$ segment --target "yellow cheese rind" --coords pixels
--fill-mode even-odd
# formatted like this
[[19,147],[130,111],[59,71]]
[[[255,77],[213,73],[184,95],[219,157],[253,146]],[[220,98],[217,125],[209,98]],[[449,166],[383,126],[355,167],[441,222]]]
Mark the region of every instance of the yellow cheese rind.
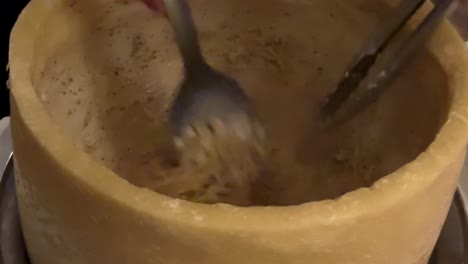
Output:
[[47,51],[36,55],[37,47],[69,37],[66,23],[56,25],[55,39],[44,39],[40,33],[46,30],[43,26],[53,13],[65,6],[64,1],[34,0],[23,11],[11,35],[10,62],[13,137],[15,152],[15,167],[20,214],[29,253],[33,264],[97,264],[108,263],[131,264],[177,263],[212,264],[307,264],[311,263],[330,264],[395,264],[425,264],[436,241],[445,218],[455,190],[464,158],[468,132],[468,60],[463,42],[446,21],[427,45],[429,52],[438,62],[444,71],[452,97],[447,120],[431,145],[413,161],[378,181],[370,187],[349,192],[337,199],[307,203],[295,206],[259,207],[244,208],[226,205],[205,205],[174,199],[134,186],[92,159],[72,142],[46,111],[34,89],[35,64],[47,56]]

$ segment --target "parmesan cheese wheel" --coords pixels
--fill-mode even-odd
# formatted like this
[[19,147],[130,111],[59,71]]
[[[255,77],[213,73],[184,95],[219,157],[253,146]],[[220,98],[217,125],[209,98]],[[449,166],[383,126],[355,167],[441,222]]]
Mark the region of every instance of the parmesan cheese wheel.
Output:
[[[256,206],[244,207],[225,204],[201,204],[171,197],[159,182],[171,165],[170,135],[165,127],[167,111],[178,83],[182,77],[181,64],[167,21],[149,10],[140,1],[106,0],[33,0],[21,14],[12,32],[10,46],[10,75],[12,99],[12,123],[17,189],[22,225],[30,257],[34,264],[131,264],[178,263],[222,264],[343,264],[426,264],[439,234],[455,190],[465,154],[468,130],[468,59],[463,42],[449,23],[445,22],[379,102],[355,119],[332,131],[321,130],[316,121],[321,102],[335,86],[352,55],[377,23],[399,1],[281,0],[191,0],[205,56],[211,64],[235,77],[250,96],[264,124],[273,159],[270,178],[259,188]],[[408,34],[431,7],[428,3],[401,34]]]

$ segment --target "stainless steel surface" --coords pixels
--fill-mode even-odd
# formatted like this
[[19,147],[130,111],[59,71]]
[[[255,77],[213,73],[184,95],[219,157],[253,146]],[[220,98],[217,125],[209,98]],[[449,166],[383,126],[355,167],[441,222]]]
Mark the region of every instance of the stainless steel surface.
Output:
[[[25,244],[23,240],[20,223],[15,191],[14,180],[13,160],[10,156],[11,152],[11,141],[9,133],[0,134],[0,142],[7,144],[5,145],[0,145],[0,164],[7,164],[3,172],[0,186],[0,264],[26,264],[30,263],[27,256]],[[455,196],[446,221],[437,244],[430,261],[429,264],[461,264],[468,263],[468,227],[465,196],[468,194],[468,166],[463,169],[462,179],[460,186]],[[465,164],[468,165],[468,157]]]
[[466,211],[464,202],[463,202],[460,190],[458,190],[454,198],[454,201],[451,206],[447,219],[445,223],[438,241],[431,258],[429,264],[464,264],[466,259],[468,261],[467,254],[468,237],[467,228],[468,224],[466,220]]
[[11,133],[9,124],[9,120],[7,120],[8,124],[6,129],[4,131],[0,131],[0,162],[2,170],[0,181],[0,257],[1,255],[0,264],[25,264],[29,263],[23,238],[20,222],[18,208],[15,191],[15,182],[13,165]]
[[1,122],[0,131],[0,168],[1,172],[3,172],[11,155],[12,151],[11,133],[10,124],[9,118],[5,118],[0,121]]
[[20,223],[17,200],[15,190],[15,182],[13,166],[13,160],[11,157],[4,172],[0,186],[0,246],[1,264],[25,264],[29,263]]

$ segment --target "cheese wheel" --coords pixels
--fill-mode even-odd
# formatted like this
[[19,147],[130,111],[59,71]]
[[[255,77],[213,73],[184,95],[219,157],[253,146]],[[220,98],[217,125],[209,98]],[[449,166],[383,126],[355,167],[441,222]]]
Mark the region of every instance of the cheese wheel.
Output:
[[[262,206],[241,207],[227,204],[202,204],[169,197],[146,175],[159,175],[161,165],[149,166],[142,160],[169,139],[163,125],[170,98],[181,76],[181,64],[166,21],[146,8],[141,1],[105,0],[33,0],[22,12],[12,32],[9,54],[16,181],[21,220],[30,258],[34,264],[90,264],[113,263],[125,264],[184,263],[217,264],[304,264],[309,263],[346,264],[426,264],[445,220],[461,171],[468,134],[468,59],[463,42],[449,23],[444,23],[380,101],[354,120],[335,131],[323,132],[315,123],[320,104],[327,93],[333,89],[353,54],[376,24],[397,1],[241,0],[191,0],[204,52],[210,63],[236,77],[252,98],[264,123],[267,136],[276,149],[279,166],[274,172],[280,176],[272,187],[275,195]],[[428,3],[402,33],[407,34],[431,8]]]

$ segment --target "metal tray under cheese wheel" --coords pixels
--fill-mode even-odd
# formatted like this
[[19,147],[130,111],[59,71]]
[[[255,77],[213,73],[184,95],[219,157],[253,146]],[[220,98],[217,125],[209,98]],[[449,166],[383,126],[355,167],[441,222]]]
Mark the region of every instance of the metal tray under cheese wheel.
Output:
[[[24,242],[20,223],[15,190],[11,136],[8,128],[3,134],[0,130],[0,168],[2,172],[0,180],[0,264],[26,264],[30,263],[28,257],[26,247]],[[467,197],[468,191],[468,157],[462,175],[462,179],[458,190],[455,195],[446,221],[429,264],[461,264],[468,263],[468,227],[466,207],[468,203]]]

